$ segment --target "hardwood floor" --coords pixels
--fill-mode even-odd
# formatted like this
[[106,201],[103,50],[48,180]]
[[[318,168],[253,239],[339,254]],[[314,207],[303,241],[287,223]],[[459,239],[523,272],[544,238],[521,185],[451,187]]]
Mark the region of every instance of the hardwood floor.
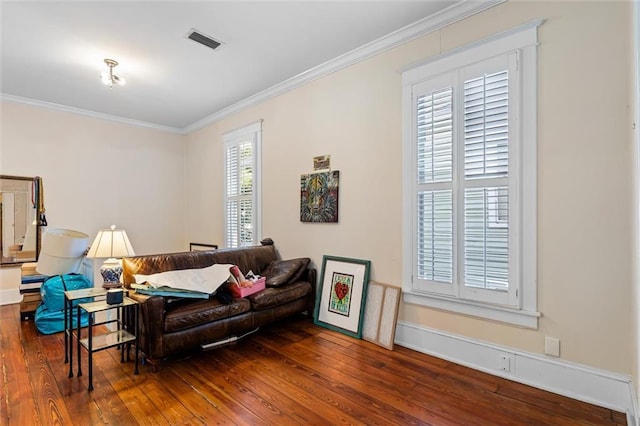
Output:
[[235,344],[166,363],[157,374],[147,365],[141,366],[140,375],[133,375],[133,362],[122,363],[115,348],[94,354],[94,391],[87,392],[87,376],[68,378],[68,365],[63,363],[63,334],[40,335],[32,321],[20,322],[18,305],[0,306],[0,351],[2,370],[2,386],[0,392],[0,423],[8,425],[64,424],[69,425],[185,425],[189,424],[300,425],[352,424],[357,425],[605,425],[627,424],[622,413],[583,403],[486,374],[398,346],[392,351],[316,326],[308,319],[301,317],[269,327]]

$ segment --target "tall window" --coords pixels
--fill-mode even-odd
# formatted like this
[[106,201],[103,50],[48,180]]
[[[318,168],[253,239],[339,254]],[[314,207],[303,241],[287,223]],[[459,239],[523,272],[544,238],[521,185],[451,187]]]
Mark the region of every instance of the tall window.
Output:
[[226,134],[223,136],[225,156],[224,164],[225,170],[225,238],[227,247],[236,247],[257,244],[260,238],[260,159],[261,137],[261,121]]
[[536,162],[535,83],[537,28],[537,22],[441,57],[403,72],[404,100],[405,223],[404,228],[405,301],[427,305],[533,327],[537,327],[536,296]]

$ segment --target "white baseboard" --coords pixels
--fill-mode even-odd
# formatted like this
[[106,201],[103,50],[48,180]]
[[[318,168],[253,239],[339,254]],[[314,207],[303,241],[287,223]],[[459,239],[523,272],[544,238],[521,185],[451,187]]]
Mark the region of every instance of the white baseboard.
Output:
[[640,426],[640,417],[637,416],[640,414],[639,409],[638,401],[634,386],[631,386],[631,393],[633,408],[632,412],[627,412],[627,425],[632,426]]
[[5,305],[19,303],[22,301],[23,297],[18,288],[14,289],[10,289],[0,290],[0,305]]
[[[629,425],[635,425],[638,417],[637,403],[631,377],[565,361],[547,356],[524,352],[448,333],[407,322],[398,321],[394,343],[431,355],[491,374],[585,402],[626,413]],[[509,371],[499,370],[499,359],[501,355],[508,359]]]

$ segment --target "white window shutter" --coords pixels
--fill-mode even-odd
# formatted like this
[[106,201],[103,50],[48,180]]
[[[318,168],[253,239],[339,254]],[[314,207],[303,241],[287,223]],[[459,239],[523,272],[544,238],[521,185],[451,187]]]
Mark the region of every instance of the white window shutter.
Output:
[[[476,289],[509,291],[509,230],[508,215],[509,195],[507,186],[509,173],[509,93],[508,70],[504,69],[497,72],[486,72],[476,77],[464,81],[463,89],[464,167],[464,232],[463,244],[464,286]],[[474,180],[473,188],[469,188],[470,180]],[[499,187],[492,185],[504,185]]]
[[453,283],[453,214],[452,193],[450,189],[440,191],[423,191],[418,194],[417,271],[418,279],[447,283]]
[[509,71],[506,61],[493,61],[478,63],[462,72],[452,72],[448,78],[440,77],[415,87],[414,99],[415,141],[415,246],[414,270],[418,289],[468,299],[501,304],[506,304],[510,299],[503,294],[510,291],[509,210]]
[[237,200],[230,198],[227,199],[226,214],[226,225],[227,247],[239,247],[239,239],[238,232],[239,226],[238,219],[239,211],[238,204]]
[[425,87],[415,97],[416,143],[416,221],[417,225],[415,241],[416,259],[416,278],[426,286],[435,285],[449,287],[453,282],[454,260],[453,251],[453,91],[451,86],[433,88]]
[[418,183],[448,182],[452,180],[452,135],[453,129],[452,88],[449,87],[418,96],[417,101],[417,159]]
[[247,198],[240,200],[239,205],[240,205],[239,220],[239,232],[240,234],[239,239],[240,245],[250,245],[254,242],[253,233],[254,224],[253,215],[253,201]]
[[[496,226],[490,221],[499,217],[508,218],[508,203],[507,188],[480,188],[466,189],[464,195],[464,278],[466,286],[495,290],[507,291],[509,286],[509,265],[508,226]],[[495,211],[501,207],[502,211]]]
[[259,219],[259,158],[261,135],[261,123],[257,123],[230,133],[225,136],[225,223],[226,243],[227,247],[236,247],[256,244],[258,239]]
[[508,71],[504,70],[493,74],[485,75],[464,82],[464,130],[465,178],[472,179],[495,177],[503,177],[508,175]]
[[236,196],[239,191],[238,167],[239,165],[238,146],[229,146],[226,151],[226,192],[227,196]]

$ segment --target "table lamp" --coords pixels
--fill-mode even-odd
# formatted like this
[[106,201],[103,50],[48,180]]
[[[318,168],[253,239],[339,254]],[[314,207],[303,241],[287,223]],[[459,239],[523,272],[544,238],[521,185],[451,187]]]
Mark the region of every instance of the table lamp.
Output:
[[116,228],[113,224],[110,229],[100,229],[87,254],[87,258],[107,258],[101,267],[100,272],[104,281],[103,288],[113,288],[121,286],[120,279],[122,272],[121,262],[118,258],[136,255],[125,230]]
[[38,259],[36,267],[36,271],[40,274],[51,276],[59,275],[63,275],[76,272],[80,265],[88,244],[89,239],[89,235],[76,231],[66,229],[54,228],[50,228],[45,231],[42,241],[42,247]]

